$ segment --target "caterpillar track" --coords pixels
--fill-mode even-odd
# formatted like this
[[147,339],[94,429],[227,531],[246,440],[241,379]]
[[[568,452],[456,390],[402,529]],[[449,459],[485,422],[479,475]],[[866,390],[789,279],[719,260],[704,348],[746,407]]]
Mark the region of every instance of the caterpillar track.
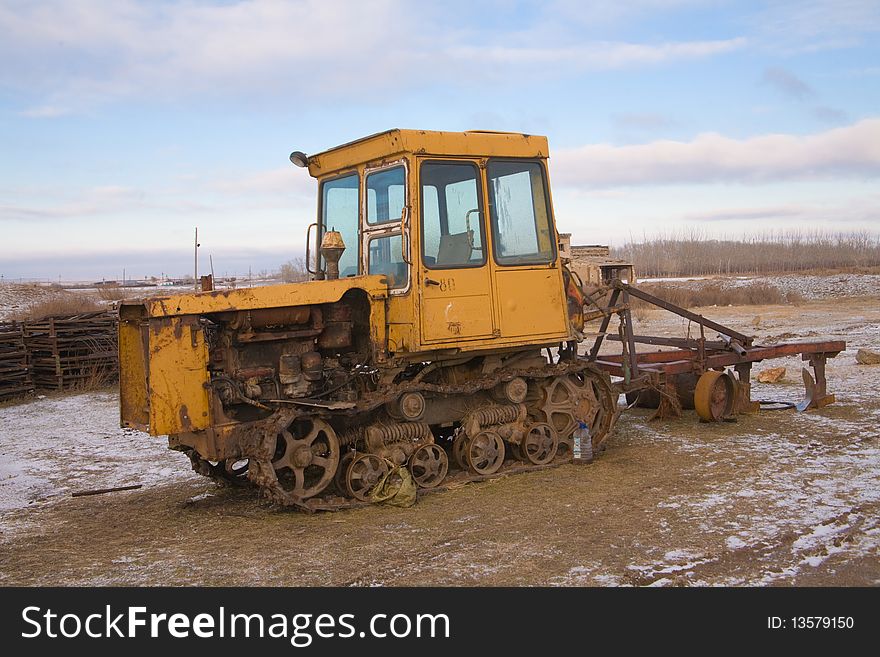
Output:
[[[443,491],[471,482],[554,467],[572,460],[572,435],[580,420],[592,427],[593,454],[601,453],[617,417],[617,394],[608,376],[591,364],[581,361],[500,372],[459,385],[423,382],[395,385],[382,395],[372,395],[351,408],[296,411],[282,408],[264,421],[262,438],[237,458],[211,463],[187,447],[195,471],[225,485],[257,485],[264,497],[284,507],[294,507],[308,512],[341,510],[371,504],[370,491],[389,470],[397,465],[408,468],[420,495]],[[397,399],[417,408],[412,394],[421,394],[425,406],[440,404],[448,411],[445,423],[431,425],[421,421],[426,409],[407,422],[388,408]],[[348,420],[370,414],[371,422],[352,425]],[[516,401],[500,399],[506,389]]]

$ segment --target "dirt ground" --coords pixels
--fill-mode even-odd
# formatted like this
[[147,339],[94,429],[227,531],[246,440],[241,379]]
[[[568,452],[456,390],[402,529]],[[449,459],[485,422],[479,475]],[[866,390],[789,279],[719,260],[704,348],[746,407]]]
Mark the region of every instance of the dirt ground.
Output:
[[[828,364],[829,387],[839,402],[818,412],[775,411],[740,417],[738,423],[699,424],[691,411],[678,420],[649,421],[650,410],[625,411],[607,450],[595,463],[506,477],[424,497],[411,509],[379,507],[313,515],[277,510],[257,500],[253,490],[222,488],[189,472],[187,458],[165,449],[163,440],[116,428],[116,396],[112,391],[48,398],[0,409],[0,585],[878,585],[880,575],[880,366],[858,366],[853,358],[858,347],[880,348],[880,298],[809,302],[799,307],[706,308],[704,314],[758,336],[760,342],[841,337],[850,348]],[[796,400],[802,396],[799,358],[759,363],[755,371],[781,364],[789,369],[783,384],[754,386],[754,399]],[[639,332],[684,334],[686,323],[655,314],[639,324]],[[142,490],[71,499],[72,490],[142,482]]]

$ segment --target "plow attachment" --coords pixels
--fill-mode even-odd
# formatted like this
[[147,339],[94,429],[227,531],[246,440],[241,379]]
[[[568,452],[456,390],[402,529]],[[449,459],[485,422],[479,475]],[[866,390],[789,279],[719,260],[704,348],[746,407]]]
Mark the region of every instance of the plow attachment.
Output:
[[[825,367],[828,358],[833,358],[847,347],[844,341],[791,342],[765,346],[755,344],[754,338],[657,297],[626,283],[615,281],[609,286],[586,298],[592,308],[586,312],[587,318],[603,317],[594,343],[586,358],[611,375],[622,379],[616,384],[619,390],[627,394],[628,403],[657,407],[657,416],[679,415],[682,408],[694,408],[703,421],[731,420],[737,414],[758,411],[759,403],[751,400],[751,368],[753,363],[775,358],[800,355],[813,371],[802,368],[805,397],[795,406],[798,411],[823,407],[835,401],[834,395],[828,394]],[[630,302],[634,298],[677,315],[699,326],[699,338],[683,338],[639,335],[634,332]],[[619,354],[600,353],[605,339],[622,343]],[[616,333],[609,333],[609,325],[615,315],[619,321]],[[654,351],[638,351],[636,345],[650,345],[662,348]],[[706,339],[706,329],[718,332],[717,339]],[[603,305],[594,299],[607,295],[609,300]]]

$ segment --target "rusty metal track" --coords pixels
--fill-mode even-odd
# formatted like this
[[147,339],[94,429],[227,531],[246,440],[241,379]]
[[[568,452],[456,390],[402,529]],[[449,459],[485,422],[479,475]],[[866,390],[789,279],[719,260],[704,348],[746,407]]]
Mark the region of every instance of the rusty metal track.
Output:
[[[542,465],[535,465],[525,464],[514,461],[507,461],[497,472],[487,475],[480,475],[464,471],[452,472],[445,478],[442,484],[433,488],[419,488],[417,492],[418,498],[434,493],[448,491],[472,483],[500,479],[511,475],[557,468],[562,465],[572,462],[570,456],[558,457],[553,462]],[[286,507],[309,513],[328,511],[337,511],[374,506],[375,502],[358,500],[331,493],[310,498]]]

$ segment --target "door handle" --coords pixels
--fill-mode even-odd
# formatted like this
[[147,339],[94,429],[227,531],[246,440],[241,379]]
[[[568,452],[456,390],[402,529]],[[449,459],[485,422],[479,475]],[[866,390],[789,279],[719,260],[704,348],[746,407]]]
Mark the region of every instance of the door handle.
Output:
[[409,248],[409,236],[407,230],[407,222],[409,210],[409,206],[404,206],[402,210],[400,226],[401,234],[401,256],[404,263],[408,265],[412,265],[412,263],[409,259],[408,254]]
[[430,278],[425,278],[424,280],[426,285],[440,286],[441,284],[440,282]]

